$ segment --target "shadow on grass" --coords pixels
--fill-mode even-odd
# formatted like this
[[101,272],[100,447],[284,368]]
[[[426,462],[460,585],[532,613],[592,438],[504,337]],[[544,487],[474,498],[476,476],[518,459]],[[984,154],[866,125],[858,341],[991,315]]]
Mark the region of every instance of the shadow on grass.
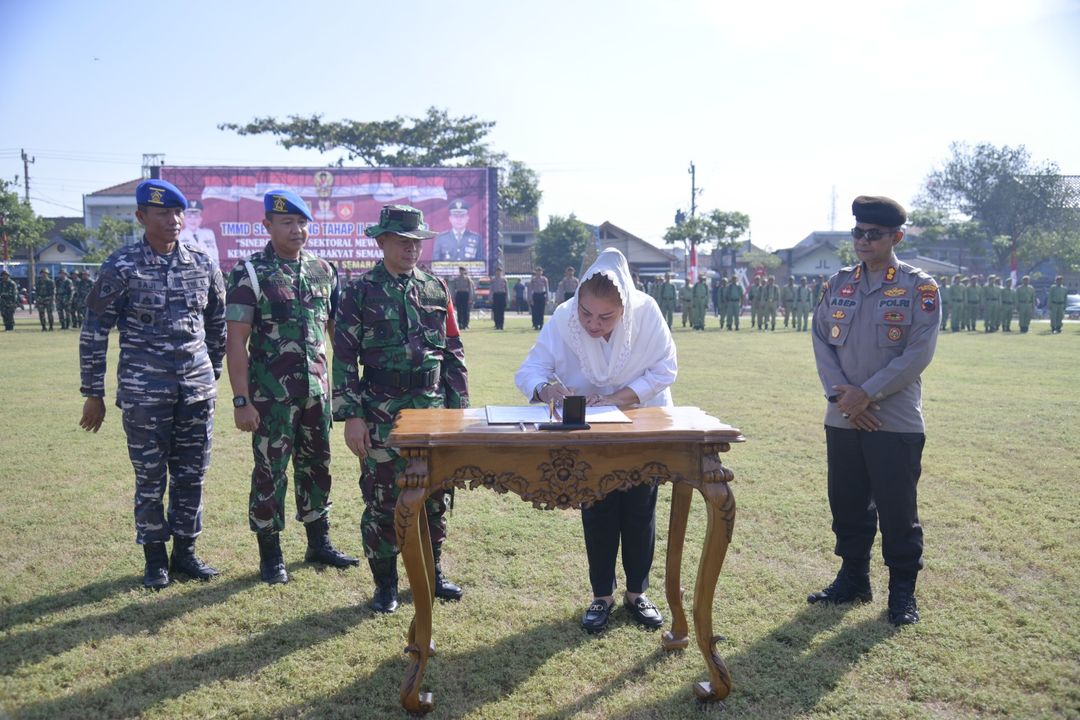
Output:
[[129,576],[92,583],[70,591],[46,595],[0,610],[0,632],[4,632],[17,625],[38,620],[51,613],[65,611],[84,605],[93,604],[141,585],[141,576]]
[[[208,582],[190,581],[179,583],[155,593],[142,587],[141,576],[132,576],[90,585],[61,595],[58,601],[48,596],[22,605],[17,609],[20,614],[31,612],[36,606],[47,612],[71,608],[105,599],[121,592],[139,591],[132,601],[104,615],[74,619],[22,632],[14,632],[0,639],[0,674],[7,674],[18,667],[36,663],[84,644],[92,644],[116,635],[156,634],[162,625],[187,613],[201,610],[211,605],[227,601],[232,596],[260,583],[256,573],[233,579],[220,578]],[[195,592],[178,592],[180,584],[198,586]],[[154,602],[139,602],[152,593]]]
[[[96,689],[78,692],[58,699],[27,704],[16,710],[16,716],[24,718],[40,718],[131,717],[143,714],[156,704],[198,689],[203,685],[250,676],[281,658],[349,632],[352,627],[363,620],[371,618],[371,612],[363,607],[349,606],[318,613],[312,613],[275,626],[247,641],[213,649],[191,656],[174,658],[134,672],[126,673],[112,682]],[[251,585],[259,582],[255,577],[243,585]],[[204,602],[194,602],[201,607]]]

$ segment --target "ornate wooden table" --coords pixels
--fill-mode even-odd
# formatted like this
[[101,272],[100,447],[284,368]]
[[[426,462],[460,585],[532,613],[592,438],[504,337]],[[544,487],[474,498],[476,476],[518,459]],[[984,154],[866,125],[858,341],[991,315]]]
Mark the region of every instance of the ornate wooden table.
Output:
[[719,453],[744,440],[740,431],[693,407],[653,407],[626,411],[633,424],[597,424],[587,431],[561,432],[535,431],[532,426],[487,425],[484,410],[411,409],[400,412],[387,444],[400,449],[408,464],[405,474],[398,480],[401,491],[396,507],[396,534],[413,595],[415,610],[405,651],[410,661],[400,689],[401,704],[412,713],[426,713],[434,707],[432,694],[419,692],[427,662],[433,653],[432,624],[434,565],[424,500],[437,489],[486,487],[499,492],[513,492],[539,509],[574,508],[597,501],[611,492],[650,482],[673,484],[665,574],[665,591],[672,618],[671,629],[661,635],[661,644],[665,650],[685,649],[689,643],[687,616],[683,607],[680,571],[688,514],[694,487],[704,496],[707,510],[707,530],[694,590],[693,615],[696,640],[707,665],[710,680],[696,683],[693,691],[700,701],[722,700],[730,692],[731,678],[715,647],[718,637],[712,633],[712,608],[715,589],[734,527],[735,501],[728,485],[734,474],[720,462]]

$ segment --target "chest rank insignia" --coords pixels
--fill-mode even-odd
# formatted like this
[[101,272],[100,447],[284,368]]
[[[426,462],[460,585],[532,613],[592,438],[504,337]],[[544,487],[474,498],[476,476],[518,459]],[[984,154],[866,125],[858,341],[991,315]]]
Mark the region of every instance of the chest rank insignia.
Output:
[[905,296],[907,293],[907,289],[903,288],[889,288],[884,291],[884,295],[887,297],[896,297]]
[[846,284],[840,291],[840,295],[844,297],[849,297],[855,294],[855,286],[852,284]]
[[279,213],[283,213],[287,212],[285,198],[278,196],[274,196],[273,200],[273,204],[274,212]]
[[857,281],[861,278],[862,267],[861,263],[860,265],[856,267],[854,275],[854,280]]
[[900,327],[892,326],[887,330],[887,336],[889,340],[895,342],[901,339],[903,332]]
[[884,320],[887,322],[903,322],[904,318],[904,314],[900,312],[885,312],[884,315]]
[[925,283],[917,286],[917,290],[921,293],[932,293],[936,292],[937,288],[934,284],[929,283]]
[[884,282],[891,283],[895,281],[897,270],[896,266],[890,266],[887,270],[884,276]]
[[846,313],[842,310],[837,309],[832,314],[832,318],[839,320],[846,318]]
[[841,333],[841,329],[839,325],[833,325],[831,329],[830,334],[831,338],[835,339],[839,337]]

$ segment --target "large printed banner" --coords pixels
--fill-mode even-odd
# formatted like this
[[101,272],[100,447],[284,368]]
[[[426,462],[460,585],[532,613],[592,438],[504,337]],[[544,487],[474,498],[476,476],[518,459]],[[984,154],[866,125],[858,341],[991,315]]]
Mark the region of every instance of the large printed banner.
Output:
[[263,225],[263,195],[274,188],[289,188],[305,199],[315,219],[309,224],[308,250],[334,264],[343,276],[367,270],[382,257],[376,241],[364,235],[364,228],[377,223],[383,204],[409,204],[422,210],[429,229],[440,234],[424,242],[419,263],[438,275],[457,275],[459,267],[466,267],[470,275],[488,275],[495,262],[497,217],[496,172],[494,168],[410,168],[388,169],[332,168],[206,167],[162,167],[161,177],[176,185],[193,204],[186,217],[180,241],[204,248],[217,258],[226,274],[238,262],[261,250],[270,239]]

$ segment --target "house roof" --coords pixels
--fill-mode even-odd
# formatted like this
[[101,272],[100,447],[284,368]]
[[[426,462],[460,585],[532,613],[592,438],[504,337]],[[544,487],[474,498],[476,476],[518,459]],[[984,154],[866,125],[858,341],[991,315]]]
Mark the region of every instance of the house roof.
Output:
[[[669,263],[676,261],[676,256],[657,247],[606,220],[598,226],[596,230],[598,245],[602,246],[607,242],[613,240],[626,242],[629,250],[631,246],[637,254],[651,254],[656,261],[665,261]],[[632,261],[628,253],[628,261]]]
[[74,226],[84,226],[84,217],[49,217],[44,219],[53,223],[52,229],[46,234],[46,238],[51,241],[60,241],[77,248],[85,250],[81,242],[64,239],[61,234],[67,227]]
[[139,178],[128,181],[106,188],[87,194],[90,196],[120,196],[133,197],[137,186],[142,182],[143,178]]

